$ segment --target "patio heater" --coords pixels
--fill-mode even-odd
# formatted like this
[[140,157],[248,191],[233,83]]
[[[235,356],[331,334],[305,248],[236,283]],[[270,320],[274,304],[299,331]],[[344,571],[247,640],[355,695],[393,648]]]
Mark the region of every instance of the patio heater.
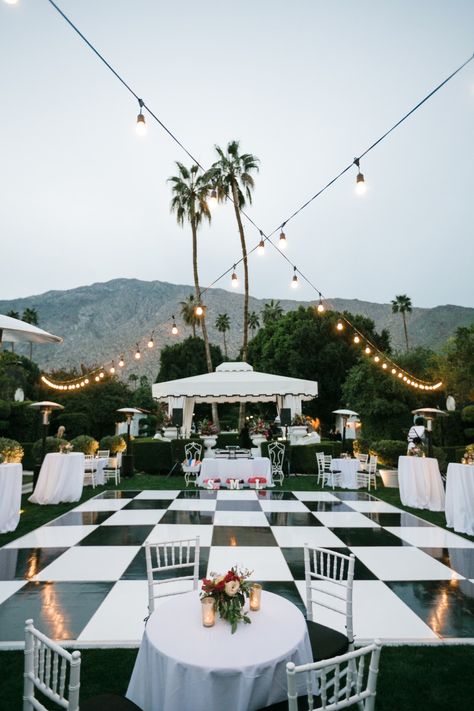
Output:
[[50,415],[53,410],[61,410],[65,407],[55,402],[47,401],[40,401],[31,404],[28,406],[39,411],[42,416],[42,445],[40,462],[34,466],[33,489],[35,488],[43,461],[46,455],[46,441],[49,425],[49,419]]
[[334,412],[332,413],[341,416],[342,426],[341,441],[342,439],[341,448],[341,452],[345,452],[346,434],[346,426],[347,422],[350,417],[358,417],[358,413],[354,411],[347,409],[339,409],[331,412]]
[[447,416],[447,413],[437,408],[418,408],[420,409],[413,410],[412,414],[418,415],[424,418],[427,422],[426,431],[428,443],[428,457],[433,457],[433,450],[432,435],[433,421],[439,416]]
[[130,444],[130,429],[133,417],[136,414],[142,414],[142,411],[136,408],[121,408],[116,411],[125,415],[127,424],[126,447],[126,454],[122,455],[121,473],[126,478],[131,478],[134,473],[134,464],[132,450]]

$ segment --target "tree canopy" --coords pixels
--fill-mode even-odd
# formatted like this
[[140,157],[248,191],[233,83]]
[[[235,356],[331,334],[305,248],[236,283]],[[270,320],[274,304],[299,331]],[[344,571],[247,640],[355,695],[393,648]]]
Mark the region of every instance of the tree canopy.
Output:
[[[201,338],[189,337],[182,342],[164,347],[161,352],[160,357],[160,369],[155,382],[160,382],[207,373],[207,366],[204,342]],[[224,361],[221,349],[218,346],[211,344],[211,355],[214,366],[218,365]]]

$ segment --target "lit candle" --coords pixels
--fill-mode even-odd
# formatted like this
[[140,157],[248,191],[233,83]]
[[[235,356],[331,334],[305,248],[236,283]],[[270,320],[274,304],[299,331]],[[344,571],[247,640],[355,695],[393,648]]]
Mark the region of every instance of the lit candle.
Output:
[[262,585],[254,582],[250,590],[250,610],[255,611],[260,610],[261,603],[261,599]]
[[211,597],[206,597],[201,600],[202,606],[202,623],[204,627],[212,627],[215,623],[215,612],[214,599]]

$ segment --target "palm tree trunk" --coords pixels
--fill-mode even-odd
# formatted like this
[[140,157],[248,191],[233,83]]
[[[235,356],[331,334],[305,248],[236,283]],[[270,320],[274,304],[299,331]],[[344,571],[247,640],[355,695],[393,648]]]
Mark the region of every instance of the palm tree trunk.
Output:
[[30,354],[29,359],[30,357],[30,361],[32,361],[33,343],[31,341],[29,345]]
[[[193,209],[191,216],[192,240],[193,262],[193,271],[195,290],[197,303],[200,303],[201,297],[198,272],[197,249],[197,227]],[[205,314],[202,315],[201,322],[201,327],[205,346],[205,350],[208,372],[212,374],[213,368],[211,354],[205,318]],[[217,405],[216,403],[212,403],[212,417],[214,425],[219,429],[220,429]]]
[[196,329],[194,321],[192,324],[192,330],[194,339],[196,336]]
[[224,348],[224,352],[226,360],[227,360],[228,356],[227,352],[226,335],[225,335],[226,333],[224,329],[223,334]]
[[405,312],[402,311],[402,316],[403,320],[404,330],[406,345],[406,350],[408,353],[409,349],[409,346],[407,328]]

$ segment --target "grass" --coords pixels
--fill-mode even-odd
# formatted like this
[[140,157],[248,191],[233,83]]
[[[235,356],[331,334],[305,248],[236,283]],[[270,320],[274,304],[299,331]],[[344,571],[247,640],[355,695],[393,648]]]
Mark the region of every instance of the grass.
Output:
[[[444,711],[448,708],[461,709],[472,708],[473,697],[471,676],[469,672],[474,666],[474,646],[451,646],[447,647],[387,647],[382,650],[377,691],[376,711]],[[81,670],[81,699],[85,700],[97,694],[106,692],[125,695],[138,650],[83,650]],[[2,708],[9,711],[21,711],[23,660],[23,652],[0,652],[0,662],[3,680],[1,687]]]

